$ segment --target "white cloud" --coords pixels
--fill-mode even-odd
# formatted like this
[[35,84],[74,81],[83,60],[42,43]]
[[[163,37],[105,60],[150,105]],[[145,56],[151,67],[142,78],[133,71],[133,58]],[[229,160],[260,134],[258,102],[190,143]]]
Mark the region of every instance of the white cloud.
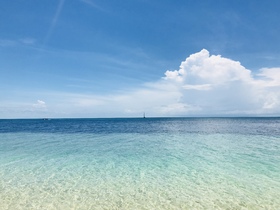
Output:
[[208,90],[212,89],[212,84],[204,84],[200,85],[185,85],[182,87],[188,90],[192,90],[190,89],[197,90]]
[[262,68],[260,71],[260,73],[256,75],[263,77],[261,81],[264,86],[271,87],[275,87],[280,86],[280,68]]
[[[204,49],[201,51],[189,56],[186,60],[182,62],[179,70],[171,71],[167,71],[165,79],[168,80],[172,80],[182,86],[181,92],[183,96],[180,102],[188,105],[200,107],[200,114],[213,114],[224,115],[233,113],[240,114],[279,114],[280,90],[280,68],[264,68],[254,75],[253,72],[242,66],[239,62],[217,55],[210,55],[208,51]],[[255,75],[257,79],[254,78]]]
[[46,103],[45,102],[41,100],[37,100],[37,103],[33,104],[32,106],[36,108],[46,108]]
[[178,82],[184,81],[183,80],[184,70],[183,72],[181,68],[180,70],[178,70],[172,71],[168,70],[165,72],[165,76],[164,79],[169,80],[174,80]]
[[184,82],[190,85],[199,85],[210,84],[217,85],[225,83],[232,81],[238,81],[236,80],[245,81],[251,81],[251,72],[243,67],[240,63],[226,58],[224,58],[219,55],[215,56],[214,54],[210,56],[207,50],[204,49],[199,52],[191,55],[184,61],[182,62],[179,70],[171,71],[167,71],[165,74],[167,79],[171,79],[175,80],[180,81],[184,80]]

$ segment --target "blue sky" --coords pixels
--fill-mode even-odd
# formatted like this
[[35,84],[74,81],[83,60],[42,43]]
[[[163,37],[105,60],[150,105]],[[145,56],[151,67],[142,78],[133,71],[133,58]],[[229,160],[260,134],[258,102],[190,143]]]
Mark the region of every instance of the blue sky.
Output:
[[114,0],[103,1],[99,0],[50,0],[46,1],[26,0],[0,1],[0,118],[80,117],[138,117],[144,112],[151,116],[280,116],[280,15],[279,10],[280,2],[275,0],[266,1],[254,0],[241,1],[207,0],[198,1],[184,0],[173,1],[169,0],[124,0],[120,1]]

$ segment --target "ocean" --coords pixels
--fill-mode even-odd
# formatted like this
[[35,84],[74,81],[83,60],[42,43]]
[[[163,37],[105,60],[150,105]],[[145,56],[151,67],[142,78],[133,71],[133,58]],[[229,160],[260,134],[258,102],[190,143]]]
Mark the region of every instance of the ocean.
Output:
[[10,209],[14,210],[29,209],[68,209],[137,210],[196,209],[280,209],[280,118],[138,118],[120,119],[56,119],[0,120],[0,210]]

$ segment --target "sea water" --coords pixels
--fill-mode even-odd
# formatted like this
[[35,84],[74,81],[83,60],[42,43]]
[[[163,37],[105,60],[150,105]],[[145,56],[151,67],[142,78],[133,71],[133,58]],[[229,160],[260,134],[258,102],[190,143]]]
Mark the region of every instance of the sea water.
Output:
[[98,119],[0,120],[0,209],[106,209],[110,210],[169,209],[280,209],[280,118],[147,118],[145,119]]

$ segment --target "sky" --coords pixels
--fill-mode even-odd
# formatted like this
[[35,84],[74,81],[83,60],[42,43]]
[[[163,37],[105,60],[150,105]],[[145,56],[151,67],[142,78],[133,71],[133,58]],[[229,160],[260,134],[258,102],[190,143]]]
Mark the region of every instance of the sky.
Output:
[[64,118],[141,117],[145,111],[147,117],[256,116],[280,116],[280,1],[242,0],[229,1],[221,0],[148,0],[31,0],[14,0],[12,1],[0,1],[0,118]]

